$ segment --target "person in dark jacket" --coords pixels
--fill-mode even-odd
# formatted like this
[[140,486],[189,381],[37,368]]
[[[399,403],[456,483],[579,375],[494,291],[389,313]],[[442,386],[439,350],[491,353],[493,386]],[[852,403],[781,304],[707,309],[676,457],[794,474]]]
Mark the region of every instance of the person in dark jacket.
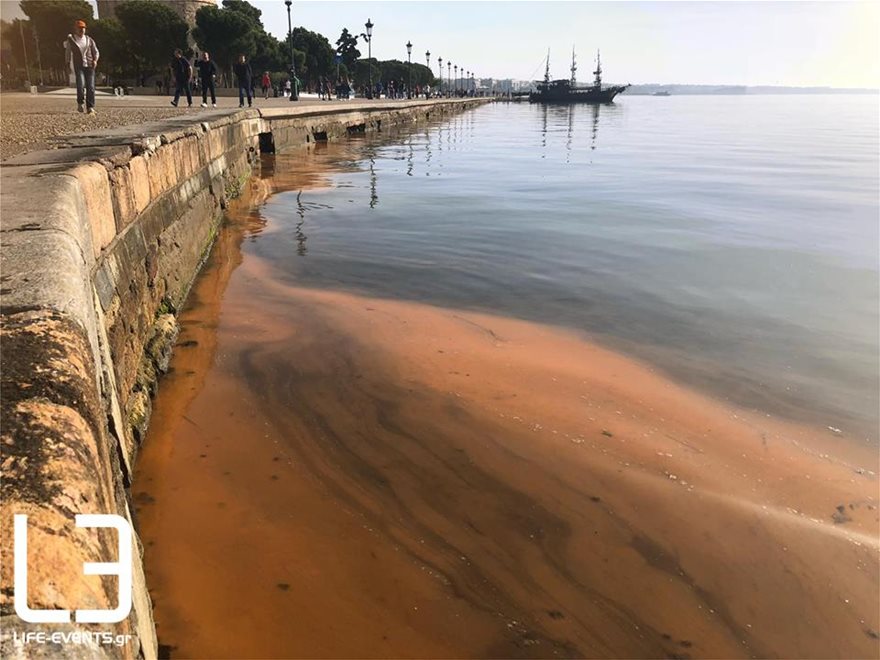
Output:
[[238,61],[234,66],[234,73],[237,79],[239,91],[239,107],[244,107],[244,99],[246,94],[249,108],[252,104],[252,87],[253,75],[251,67],[247,61],[245,54],[241,54]]
[[215,81],[217,70],[215,62],[211,60],[208,52],[204,51],[201,59],[196,64],[201,82],[202,92],[202,99],[201,107],[207,107],[207,97],[209,89],[211,94],[212,107],[216,108]]
[[174,77],[176,86],[173,100],[170,103],[177,108],[181,93],[185,93],[188,102],[188,106],[192,107],[192,100],[191,83],[193,75],[192,67],[187,59],[184,57],[181,49],[175,49],[173,59],[170,66]]

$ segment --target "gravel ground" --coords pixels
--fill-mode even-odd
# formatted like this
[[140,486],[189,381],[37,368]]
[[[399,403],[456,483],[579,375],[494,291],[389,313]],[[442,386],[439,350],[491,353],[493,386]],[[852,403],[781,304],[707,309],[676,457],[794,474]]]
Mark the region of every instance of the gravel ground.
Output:
[[163,119],[181,114],[180,110],[171,107],[150,109],[141,108],[135,109],[112,108],[102,109],[98,115],[90,116],[74,112],[23,112],[7,113],[4,109],[0,114],[0,160],[4,160],[14,155],[41,148],[48,138],[98,129],[107,129],[154,120]]
[[[76,111],[75,95],[4,93],[0,99],[0,160],[4,160],[14,155],[43,148],[49,138],[95,130],[113,128],[199,112],[198,99],[194,108],[175,108],[170,106],[170,98],[163,96],[136,96],[121,98],[110,96],[99,96],[96,101],[96,115],[85,115]],[[238,98],[219,97],[218,108],[238,108]],[[289,101],[285,99],[258,100],[259,107],[289,105]],[[301,98],[297,105],[318,102]]]

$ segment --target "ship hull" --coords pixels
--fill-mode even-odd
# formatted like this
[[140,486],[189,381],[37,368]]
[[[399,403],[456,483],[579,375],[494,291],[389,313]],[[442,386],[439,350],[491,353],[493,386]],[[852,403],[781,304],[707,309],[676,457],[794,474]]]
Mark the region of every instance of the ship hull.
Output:
[[625,86],[609,87],[598,90],[594,88],[579,90],[552,90],[540,90],[529,95],[529,101],[533,103],[543,103],[566,104],[576,103],[595,104],[611,103],[618,94],[625,90]]

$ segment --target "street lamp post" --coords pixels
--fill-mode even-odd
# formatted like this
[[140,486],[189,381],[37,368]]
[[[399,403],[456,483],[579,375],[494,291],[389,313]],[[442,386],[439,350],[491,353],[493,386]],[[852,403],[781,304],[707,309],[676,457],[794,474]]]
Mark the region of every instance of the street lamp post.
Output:
[[371,46],[372,34],[372,29],[374,25],[368,17],[368,21],[365,23],[366,33],[362,35],[366,40],[368,44],[368,77],[369,83],[368,98],[372,98],[373,93],[372,72]]
[[426,57],[426,65],[428,69],[429,73],[429,77],[427,82],[426,85],[426,99],[427,97],[427,89],[430,85],[430,51],[426,51],[425,55]]
[[454,65],[453,68],[455,73],[454,84],[453,83],[454,92],[457,96],[458,90],[458,69],[459,69],[458,65]]
[[285,0],[285,3],[287,10],[289,29],[289,45],[291,61],[291,92],[290,101],[294,102],[299,100],[297,79],[296,77],[295,60],[294,56],[292,27],[291,16],[291,10],[292,0]]
[[452,82],[451,71],[452,63],[449,61],[447,61],[447,95],[451,95],[451,86]]
[[440,83],[440,87],[439,91],[441,98],[443,95],[443,85],[442,68],[443,58],[438,56],[439,79]]
[[412,98],[412,70],[411,61],[412,45],[409,39],[406,45],[408,60],[408,81],[407,98],[410,99]]

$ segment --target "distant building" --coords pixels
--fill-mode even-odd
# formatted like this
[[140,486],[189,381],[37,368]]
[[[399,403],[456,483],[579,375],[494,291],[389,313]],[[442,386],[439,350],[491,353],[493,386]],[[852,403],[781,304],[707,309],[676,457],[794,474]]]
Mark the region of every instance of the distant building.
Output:
[[[205,6],[217,6],[217,0],[153,0],[171,8],[186,22],[191,30],[195,25],[195,13],[201,8]],[[98,17],[102,18],[115,17],[115,7],[125,0],[96,0],[98,9]]]
[[481,87],[490,89],[500,94],[505,94],[528,91],[532,89],[534,85],[534,81],[528,81],[509,79],[502,79],[489,78],[485,79],[481,79],[480,83]]

